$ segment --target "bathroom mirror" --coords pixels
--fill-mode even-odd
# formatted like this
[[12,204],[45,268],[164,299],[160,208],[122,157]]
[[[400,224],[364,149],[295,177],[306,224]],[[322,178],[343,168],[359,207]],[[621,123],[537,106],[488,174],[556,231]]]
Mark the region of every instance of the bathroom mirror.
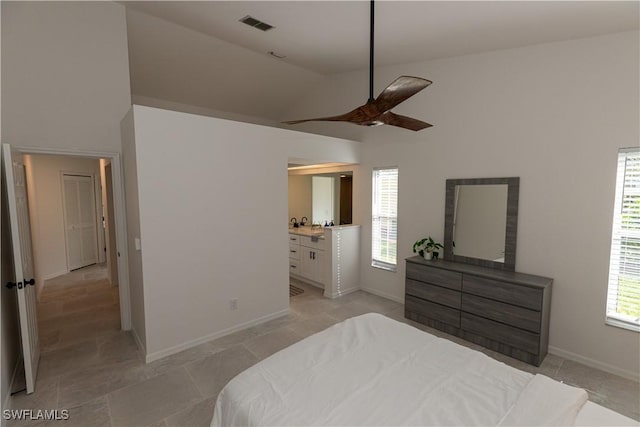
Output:
[[445,226],[445,259],[463,263],[484,266],[502,270],[515,271],[515,263],[519,188],[519,177],[501,178],[450,179],[446,180]]
[[288,193],[289,219],[294,217],[300,220],[303,216],[307,218],[308,223],[322,224],[333,221],[335,225],[341,225],[352,224],[352,202],[353,170],[327,173],[320,173],[315,171],[311,173],[299,172],[295,173],[289,172],[288,183]]

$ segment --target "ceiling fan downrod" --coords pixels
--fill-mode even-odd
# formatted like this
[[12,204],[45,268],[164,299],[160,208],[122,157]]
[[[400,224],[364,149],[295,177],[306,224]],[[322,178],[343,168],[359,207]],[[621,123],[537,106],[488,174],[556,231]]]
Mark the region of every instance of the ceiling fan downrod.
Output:
[[369,74],[369,96],[368,103],[373,103],[374,101],[373,91],[374,71],[373,72],[374,64],[374,10],[375,6],[374,4],[374,0],[371,0],[370,5],[370,51]]

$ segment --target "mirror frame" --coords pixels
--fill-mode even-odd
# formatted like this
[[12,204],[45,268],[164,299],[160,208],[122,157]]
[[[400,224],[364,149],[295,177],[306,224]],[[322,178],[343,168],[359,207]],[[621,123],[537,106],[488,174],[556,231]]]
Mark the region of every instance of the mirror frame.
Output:
[[[446,179],[445,215],[444,246],[445,259],[461,263],[481,266],[508,271],[515,271],[516,247],[518,212],[519,188],[520,177],[509,177],[505,178],[482,178],[460,179]],[[455,203],[455,187],[458,185],[499,185],[502,184],[508,184],[505,242],[505,263],[500,263],[495,261],[456,255],[453,252],[453,226]]]

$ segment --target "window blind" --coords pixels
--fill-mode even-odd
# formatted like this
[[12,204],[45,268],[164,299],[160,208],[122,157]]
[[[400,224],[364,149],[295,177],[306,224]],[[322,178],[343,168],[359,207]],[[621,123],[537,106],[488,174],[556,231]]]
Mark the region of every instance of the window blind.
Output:
[[620,149],[618,156],[617,175],[612,234],[607,301],[607,323],[631,329],[640,331],[640,147]]
[[373,170],[372,195],[372,266],[378,267],[389,270],[396,271],[397,259],[397,216],[398,172],[398,168],[387,168]]

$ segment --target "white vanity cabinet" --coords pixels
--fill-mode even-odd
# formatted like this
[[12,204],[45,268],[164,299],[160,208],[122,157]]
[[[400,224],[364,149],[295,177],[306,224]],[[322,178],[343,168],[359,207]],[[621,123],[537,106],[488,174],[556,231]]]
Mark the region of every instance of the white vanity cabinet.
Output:
[[300,271],[300,275],[305,278],[320,285],[324,288],[324,273],[325,267],[324,238],[301,236],[301,240],[300,244],[301,248]]
[[300,260],[301,258],[301,251],[300,242],[301,236],[294,234],[289,234],[289,273],[295,275],[299,275],[301,270]]
[[331,298],[336,298],[359,289],[359,264],[360,254],[359,249],[360,227],[355,224],[325,228],[320,235],[315,231],[305,228],[289,230],[289,275],[324,289],[324,296]]

